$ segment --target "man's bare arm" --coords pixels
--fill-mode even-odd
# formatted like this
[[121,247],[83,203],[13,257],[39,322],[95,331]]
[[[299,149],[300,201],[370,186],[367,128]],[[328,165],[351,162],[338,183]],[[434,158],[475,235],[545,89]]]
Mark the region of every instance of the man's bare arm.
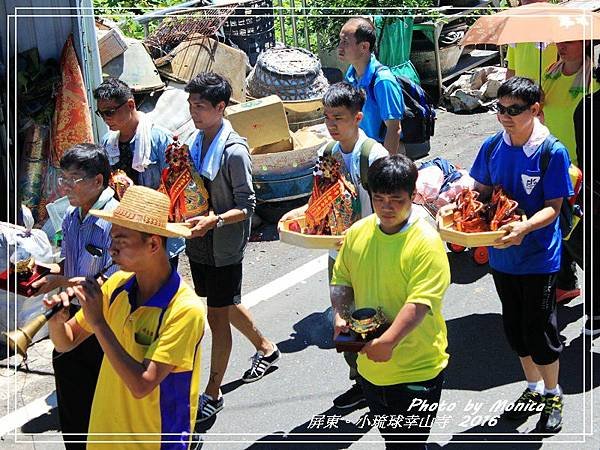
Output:
[[401,133],[400,121],[397,119],[393,119],[384,121],[386,128],[386,132],[384,141],[383,145],[388,151],[390,155],[401,154],[406,154],[406,151],[404,145],[400,140],[400,131]]
[[152,392],[174,368],[174,366],[145,359],[143,363],[139,363],[128,354],[118,341],[116,337],[106,322],[95,324],[95,334],[106,356],[113,367],[135,398],[143,398]]
[[69,295],[73,293],[72,288],[68,288],[65,292],[60,293],[44,299],[43,303],[46,308],[50,309],[58,304],[62,304],[63,308],[52,317],[48,322],[49,334],[56,350],[61,353],[69,351],[75,348],[88,337],[92,334],[80,326],[74,317],[69,319]]
[[421,323],[430,309],[427,305],[415,303],[408,303],[403,306],[394,319],[391,325],[381,336],[370,341],[362,348],[360,352],[366,355],[368,359],[377,362],[385,362],[391,359],[394,348]]
[[346,317],[354,307],[354,293],[352,287],[337,285],[330,285],[330,297],[333,310],[334,339],[339,333],[348,331],[348,325],[344,317]]

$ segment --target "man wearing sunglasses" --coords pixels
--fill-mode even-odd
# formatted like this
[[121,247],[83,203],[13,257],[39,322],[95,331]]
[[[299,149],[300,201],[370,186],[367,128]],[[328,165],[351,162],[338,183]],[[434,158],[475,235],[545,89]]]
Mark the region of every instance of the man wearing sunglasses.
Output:
[[[68,279],[75,277],[92,277],[111,264],[111,258],[108,249],[111,244],[111,223],[89,214],[90,209],[102,209],[111,210],[117,207],[119,203],[114,197],[114,192],[108,185],[110,174],[110,167],[105,150],[96,144],[79,144],[66,151],[60,161],[61,175],[58,180],[59,186],[68,198],[70,205],[62,225],[63,240],[61,251],[60,271],[44,277],[33,285],[41,293],[47,293],[56,289],[70,286]],[[64,435],[65,447],[69,450],[84,450],[93,397],[103,356],[103,352],[96,338],[92,335],[79,346],[71,351],[63,353],[53,352],[52,361],[55,377],[59,417],[61,431]],[[101,256],[94,256],[85,249],[92,246],[103,251]],[[72,303],[69,313],[73,316],[80,306]],[[118,267],[114,266],[105,272],[106,277],[117,271]]]
[[[142,112],[137,110],[135,100],[129,85],[116,78],[108,78],[93,91],[97,104],[96,114],[104,120],[110,130],[102,139],[102,144],[106,150],[112,170],[122,169],[135,185],[141,185],[154,189],[159,187],[162,170],[167,167],[165,155],[166,148],[172,141],[172,134],[167,130],[155,124]],[[177,268],[178,256],[185,248],[185,240],[180,238],[168,238],[167,247],[172,264]]]
[[[563,347],[557,327],[556,306],[556,276],[560,268],[562,241],[558,218],[564,197],[574,195],[568,171],[570,161],[568,151],[537,118],[540,108],[541,89],[530,78],[513,77],[503,83],[498,90],[498,119],[504,130],[484,142],[469,173],[476,180],[475,187],[485,201],[495,185],[501,185],[511,198],[517,201],[528,219],[510,223],[499,228],[507,234],[498,240],[497,244],[489,249],[489,262],[497,292],[501,302],[504,328],[509,344],[518,355],[528,385],[510,410],[503,413],[506,418],[520,420],[530,415],[542,412],[536,427],[537,433],[555,433],[561,429],[563,401],[562,391],[558,383],[559,357]],[[549,149],[550,156],[546,169],[541,168],[542,148]]]

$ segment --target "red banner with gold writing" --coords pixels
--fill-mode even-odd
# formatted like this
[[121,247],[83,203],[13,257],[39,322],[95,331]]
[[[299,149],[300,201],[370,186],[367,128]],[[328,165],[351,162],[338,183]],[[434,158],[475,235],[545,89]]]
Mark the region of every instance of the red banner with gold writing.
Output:
[[343,191],[343,183],[339,181],[328,189],[320,196],[310,204],[306,212],[306,220],[308,225],[311,226],[321,221],[330,211],[335,200],[341,196]]

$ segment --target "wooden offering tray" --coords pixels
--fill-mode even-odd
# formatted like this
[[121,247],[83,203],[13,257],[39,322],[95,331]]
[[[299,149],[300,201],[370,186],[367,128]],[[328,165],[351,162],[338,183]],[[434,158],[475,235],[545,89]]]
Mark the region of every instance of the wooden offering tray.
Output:
[[338,244],[344,239],[344,235],[312,235],[290,230],[290,225],[296,221],[302,230],[305,226],[305,216],[293,219],[279,222],[279,233],[281,242],[300,247],[311,249],[337,249],[339,245]]
[[439,210],[436,216],[436,220],[438,231],[442,240],[448,242],[471,248],[475,247],[492,246],[496,244],[496,240],[506,235],[506,231],[473,232],[469,233],[456,230],[453,216],[455,204],[450,204]]

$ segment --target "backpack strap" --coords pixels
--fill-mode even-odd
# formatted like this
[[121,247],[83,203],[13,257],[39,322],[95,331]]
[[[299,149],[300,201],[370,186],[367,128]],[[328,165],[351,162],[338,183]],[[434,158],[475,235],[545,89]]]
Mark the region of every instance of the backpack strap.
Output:
[[371,138],[367,138],[361,145],[360,154],[359,166],[360,178],[361,184],[366,191],[370,193],[368,187],[368,180],[369,158],[372,149],[377,142],[377,141]]
[[376,81],[378,75],[381,70],[389,69],[388,67],[383,65],[380,63],[376,66],[369,84],[369,90],[372,91],[374,98],[374,88]]
[[488,163],[488,167],[491,159],[491,154],[493,150],[501,141],[503,133],[504,132],[500,131],[493,137],[484,151],[485,151],[486,161]]
[[333,141],[333,140],[327,143],[323,152],[323,156],[326,157],[332,156],[333,149],[337,143],[337,141]]
[[551,156],[551,151],[554,145],[558,140],[555,136],[549,135],[542,144],[540,158],[540,168],[541,176],[543,177],[549,164]]

